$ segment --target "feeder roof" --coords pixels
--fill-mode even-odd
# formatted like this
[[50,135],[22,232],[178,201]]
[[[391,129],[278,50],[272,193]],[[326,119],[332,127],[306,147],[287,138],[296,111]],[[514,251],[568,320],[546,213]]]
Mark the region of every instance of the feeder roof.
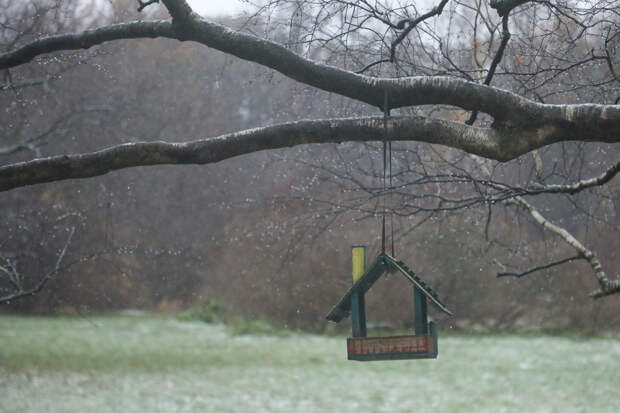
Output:
[[436,293],[422,280],[418,277],[401,261],[399,261],[387,254],[381,253],[377,258],[370,266],[368,270],[364,273],[331,311],[326,318],[331,321],[338,322],[350,315],[350,297],[355,292],[366,293],[385,272],[399,272],[414,285],[419,288],[435,307],[449,315],[453,315],[440,300]]

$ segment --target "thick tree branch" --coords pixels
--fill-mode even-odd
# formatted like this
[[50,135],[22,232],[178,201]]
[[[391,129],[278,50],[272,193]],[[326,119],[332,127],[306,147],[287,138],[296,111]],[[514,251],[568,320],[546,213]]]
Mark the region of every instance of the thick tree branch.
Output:
[[59,51],[86,49],[99,44],[110,41],[124,39],[167,37],[177,39],[181,39],[169,21],[155,21],[147,22],[137,21],[112,25],[77,33],[49,36],[36,40],[14,50],[0,55],[0,69],[15,67],[32,61],[37,56]]
[[519,6],[532,1],[533,0],[491,0],[490,3],[491,8],[495,9],[501,17],[508,15],[511,10]]
[[[102,175],[114,170],[138,166],[165,164],[201,164],[214,163],[233,157],[257,151],[314,143],[337,143],[347,141],[380,141],[383,136],[383,119],[378,117],[300,121],[252,129],[231,134],[184,143],[152,142],[142,142],[123,144],[92,153],[58,156],[33,160],[0,167],[0,192],[23,186],[59,180],[83,178]],[[528,130],[481,128],[465,125],[458,122],[413,116],[409,117],[392,117],[388,123],[389,139],[395,141],[410,140],[445,145],[488,158],[507,161],[542,146],[565,139],[569,135],[568,131],[540,129]]]
[[458,79],[446,77],[373,78],[307,59],[274,42],[236,31],[222,25],[205,20],[191,11],[184,2],[176,0],[164,1],[176,22],[136,22],[109,26],[76,34],[53,36],[35,41],[13,51],[0,55],[0,69],[14,67],[25,63],[42,54],[63,50],[86,48],[111,40],[147,37],[166,37],[181,40],[192,40],[225,53],[269,67],[297,81],[382,108],[384,91],[388,90],[390,108],[435,104],[453,105],[468,110],[477,110],[489,114],[495,118],[496,124],[514,127],[524,123],[531,127],[546,125],[556,125],[571,132],[571,138],[578,139],[594,136],[608,142],[620,142],[620,106],[583,104],[571,105],[550,105],[537,103],[508,91]]
[[188,3],[184,0],[162,0],[162,2],[168,10],[176,24],[183,25],[191,25],[193,21],[200,18],[191,8]]

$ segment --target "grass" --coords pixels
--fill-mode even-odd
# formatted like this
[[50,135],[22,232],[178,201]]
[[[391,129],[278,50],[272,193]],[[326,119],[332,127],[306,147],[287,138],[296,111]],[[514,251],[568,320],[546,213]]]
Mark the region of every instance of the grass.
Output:
[[347,361],[344,338],[293,333],[282,335],[238,335],[225,326],[153,316],[142,317],[110,316],[87,318],[29,318],[0,316],[0,412],[7,412],[194,412],[408,412],[415,411],[452,412],[620,412],[620,340],[616,338],[575,339],[562,337],[476,336],[440,336],[440,354],[437,360],[360,363]]

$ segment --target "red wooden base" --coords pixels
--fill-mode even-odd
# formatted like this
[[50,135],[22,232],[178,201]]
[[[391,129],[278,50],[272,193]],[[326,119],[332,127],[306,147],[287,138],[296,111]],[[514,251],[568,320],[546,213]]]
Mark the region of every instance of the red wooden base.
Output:
[[373,337],[347,338],[347,345],[348,359],[360,361],[385,360],[419,359],[422,358],[437,358],[437,344],[436,335],[427,335],[396,336],[390,337]]

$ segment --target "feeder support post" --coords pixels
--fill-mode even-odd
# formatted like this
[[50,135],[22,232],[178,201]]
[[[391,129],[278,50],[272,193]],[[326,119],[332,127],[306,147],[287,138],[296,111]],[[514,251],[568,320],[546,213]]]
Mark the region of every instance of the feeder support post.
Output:
[[424,293],[418,287],[414,285],[414,321],[415,335],[424,335],[428,334],[427,307],[427,299]]
[[[350,304],[352,321],[352,337],[367,337],[366,326],[365,303],[363,290],[360,289],[352,293],[350,298],[351,302]],[[352,280],[354,285],[365,272],[366,270],[366,250],[365,246],[352,246]]]

